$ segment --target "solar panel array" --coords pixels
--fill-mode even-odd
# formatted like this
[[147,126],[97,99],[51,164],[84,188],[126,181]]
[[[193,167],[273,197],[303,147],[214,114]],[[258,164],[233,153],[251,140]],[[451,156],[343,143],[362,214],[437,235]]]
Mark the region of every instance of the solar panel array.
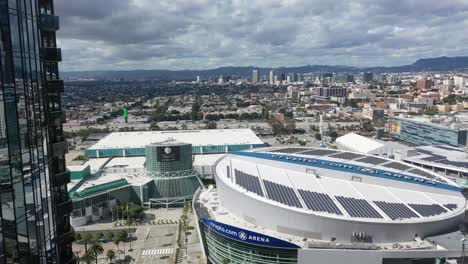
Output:
[[434,152],[426,150],[418,148],[416,148],[417,152],[423,154],[431,154]]
[[269,152],[274,152],[274,153],[278,152],[283,153],[296,153],[298,152],[308,150],[305,148],[281,148],[283,149],[279,149],[271,151]]
[[302,154],[312,155],[319,156],[326,156],[332,154],[338,153],[340,151],[325,149],[317,149],[313,150],[300,153]]
[[275,201],[279,202],[283,204],[288,205],[293,207],[302,208],[302,206],[299,200],[299,199],[292,188],[279,184],[267,180],[263,180],[264,185],[269,198]]
[[383,218],[366,200],[362,199],[351,198],[340,196],[336,196],[337,199],[344,208],[349,214],[351,217],[366,218]]
[[452,211],[456,209],[458,207],[457,204],[449,203],[451,204],[444,204],[445,207]]
[[465,152],[462,149],[454,148],[446,146],[442,146],[440,145],[438,146],[434,146],[434,147],[445,150],[454,151],[461,152]]
[[397,219],[414,218],[419,218],[419,216],[415,213],[412,210],[402,203],[394,203],[382,201],[374,201],[375,204],[383,211],[393,220]]
[[458,167],[468,168],[468,162],[454,161],[449,160],[444,157],[444,159],[436,161],[439,163],[443,163],[444,164],[453,166]]
[[419,169],[414,169],[407,172],[409,172],[418,175],[423,176],[430,179],[438,181],[443,183],[447,183],[446,181],[431,174],[427,172],[423,171]]
[[410,206],[415,210],[421,215],[425,217],[437,215],[447,212],[448,211],[441,206],[437,204],[407,204]]
[[235,169],[236,183],[242,187],[246,190],[250,192],[256,193],[257,195],[264,196],[261,186],[259,178],[253,175],[248,174],[239,170]]
[[347,152],[343,152],[338,154],[330,156],[330,157],[337,158],[341,159],[350,160],[362,157],[364,157],[364,155],[357,154],[355,153]]
[[304,201],[308,209],[313,211],[322,212],[327,212],[333,214],[342,215],[342,212],[340,210],[328,194],[313,192],[308,191],[306,190],[298,189],[298,191],[300,195]]
[[378,158],[373,156],[369,156],[361,159],[358,159],[357,161],[370,164],[376,165],[381,164],[389,161],[381,158]]
[[392,162],[382,165],[384,167],[390,168],[402,171],[408,170],[408,169],[412,168],[412,167],[405,165],[399,162]]

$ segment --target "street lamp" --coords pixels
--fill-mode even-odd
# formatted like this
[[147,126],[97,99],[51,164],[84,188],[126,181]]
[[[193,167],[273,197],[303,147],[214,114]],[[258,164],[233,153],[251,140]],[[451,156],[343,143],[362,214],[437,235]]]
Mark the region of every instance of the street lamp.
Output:
[[462,245],[462,257],[461,255],[462,259],[461,264],[464,264],[465,256],[465,245],[466,237],[464,237],[461,239]]

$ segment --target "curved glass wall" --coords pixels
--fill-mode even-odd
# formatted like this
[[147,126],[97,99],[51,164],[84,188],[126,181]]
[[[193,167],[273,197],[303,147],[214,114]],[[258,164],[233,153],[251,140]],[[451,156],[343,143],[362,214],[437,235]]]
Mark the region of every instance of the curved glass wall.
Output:
[[204,234],[204,238],[206,245],[206,254],[211,263],[224,263],[228,260],[230,264],[284,264],[297,263],[297,249],[287,249],[263,247],[241,242],[227,238],[215,232],[201,224]]

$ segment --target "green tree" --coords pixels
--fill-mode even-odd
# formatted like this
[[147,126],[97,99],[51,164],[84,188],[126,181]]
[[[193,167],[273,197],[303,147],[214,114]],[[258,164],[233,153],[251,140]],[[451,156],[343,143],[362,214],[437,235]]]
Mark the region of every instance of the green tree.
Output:
[[287,121],[286,119],[285,125],[285,129],[286,129],[288,133],[293,133],[296,128],[296,124],[294,120],[292,119],[288,119]]
[[133,261],[133,257],[129,255],[126,255],[124,258],[123,262],[127,264],[132,262]]
[[316,132],[314,135],[315,139],[317,140],[321,140],[321,136],[320,132]]
[[433,116],[434,115],[438,113],[438,111],[436,107],[431,107],[427,109],[426,109],[424,113],[424,114]]
[[107,258],[110,262],[112,264],[113,259],[115,259],[115,252],[111,249],[110,248],[107,252],[107,255],[106,253]]
[[96,234],[95,232],[94,239],[96,241],[100,240],[103,236],[103,234],[99,232],[97,232]]
[[114,233],[110,232],[107,232],[105,235],[105,239],[108,241],[112,241],[114,237]]
[[92,238],[91,234],[89,233],[84,233],[82,236],[82,240],[84,244],[85,250],[85,255],[88,251],[88,245]]
[[93,243],[91,246],[90,250],[93,254],[95,258],[96,264],[98,263],[98,256],[104,252],[103,246],[98,243]]
[[269,125],[271,126],[273,134],[276,135],[281,135],[286,133],[286,130],[283,123],[280,121],[276,119],[272,118],[271,120],[270,118]]
[[86,252],[82,257],[81,255],[80,261],[82,261],[86,263],[86,264],[90,264],[95,260],[95,256],[93,252],[92,251],[88,251],[90,252]]
[[117,250],[119,253],[119,259],[120,257],[120,250],[119,245],[122,239],[121,239],[120,235],[116,235],[113,240],[113,243],[117,246]]
[[205,129],[216,129],[217,127],[217,123],[215,121],[211,121],[207,123],[205,127]]
[[150,130],[153,131],[158,131],[162,130],[156,122],[152,122],[150,125]]

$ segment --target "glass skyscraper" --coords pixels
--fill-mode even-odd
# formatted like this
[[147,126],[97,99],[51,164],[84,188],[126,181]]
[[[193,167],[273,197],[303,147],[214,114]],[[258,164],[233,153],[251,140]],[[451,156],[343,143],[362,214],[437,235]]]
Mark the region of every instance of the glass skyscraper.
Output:
[[75,263],[71,249],[74,233],[69,223],[69,215],[72,208],[72,203],[68,196],[66,184],[70,181],[70,175],[65,166],[65,155],[67,147],[63,134],[62,124],[64,117],[61,107],[61,95],[63,91],[63,81],[59,80],[58,63],[61,59],[61,52],[56,46],[55,32],[59,29],[59,20],[54,14],[53,0],[0,0],[0,205],[0,263]]

